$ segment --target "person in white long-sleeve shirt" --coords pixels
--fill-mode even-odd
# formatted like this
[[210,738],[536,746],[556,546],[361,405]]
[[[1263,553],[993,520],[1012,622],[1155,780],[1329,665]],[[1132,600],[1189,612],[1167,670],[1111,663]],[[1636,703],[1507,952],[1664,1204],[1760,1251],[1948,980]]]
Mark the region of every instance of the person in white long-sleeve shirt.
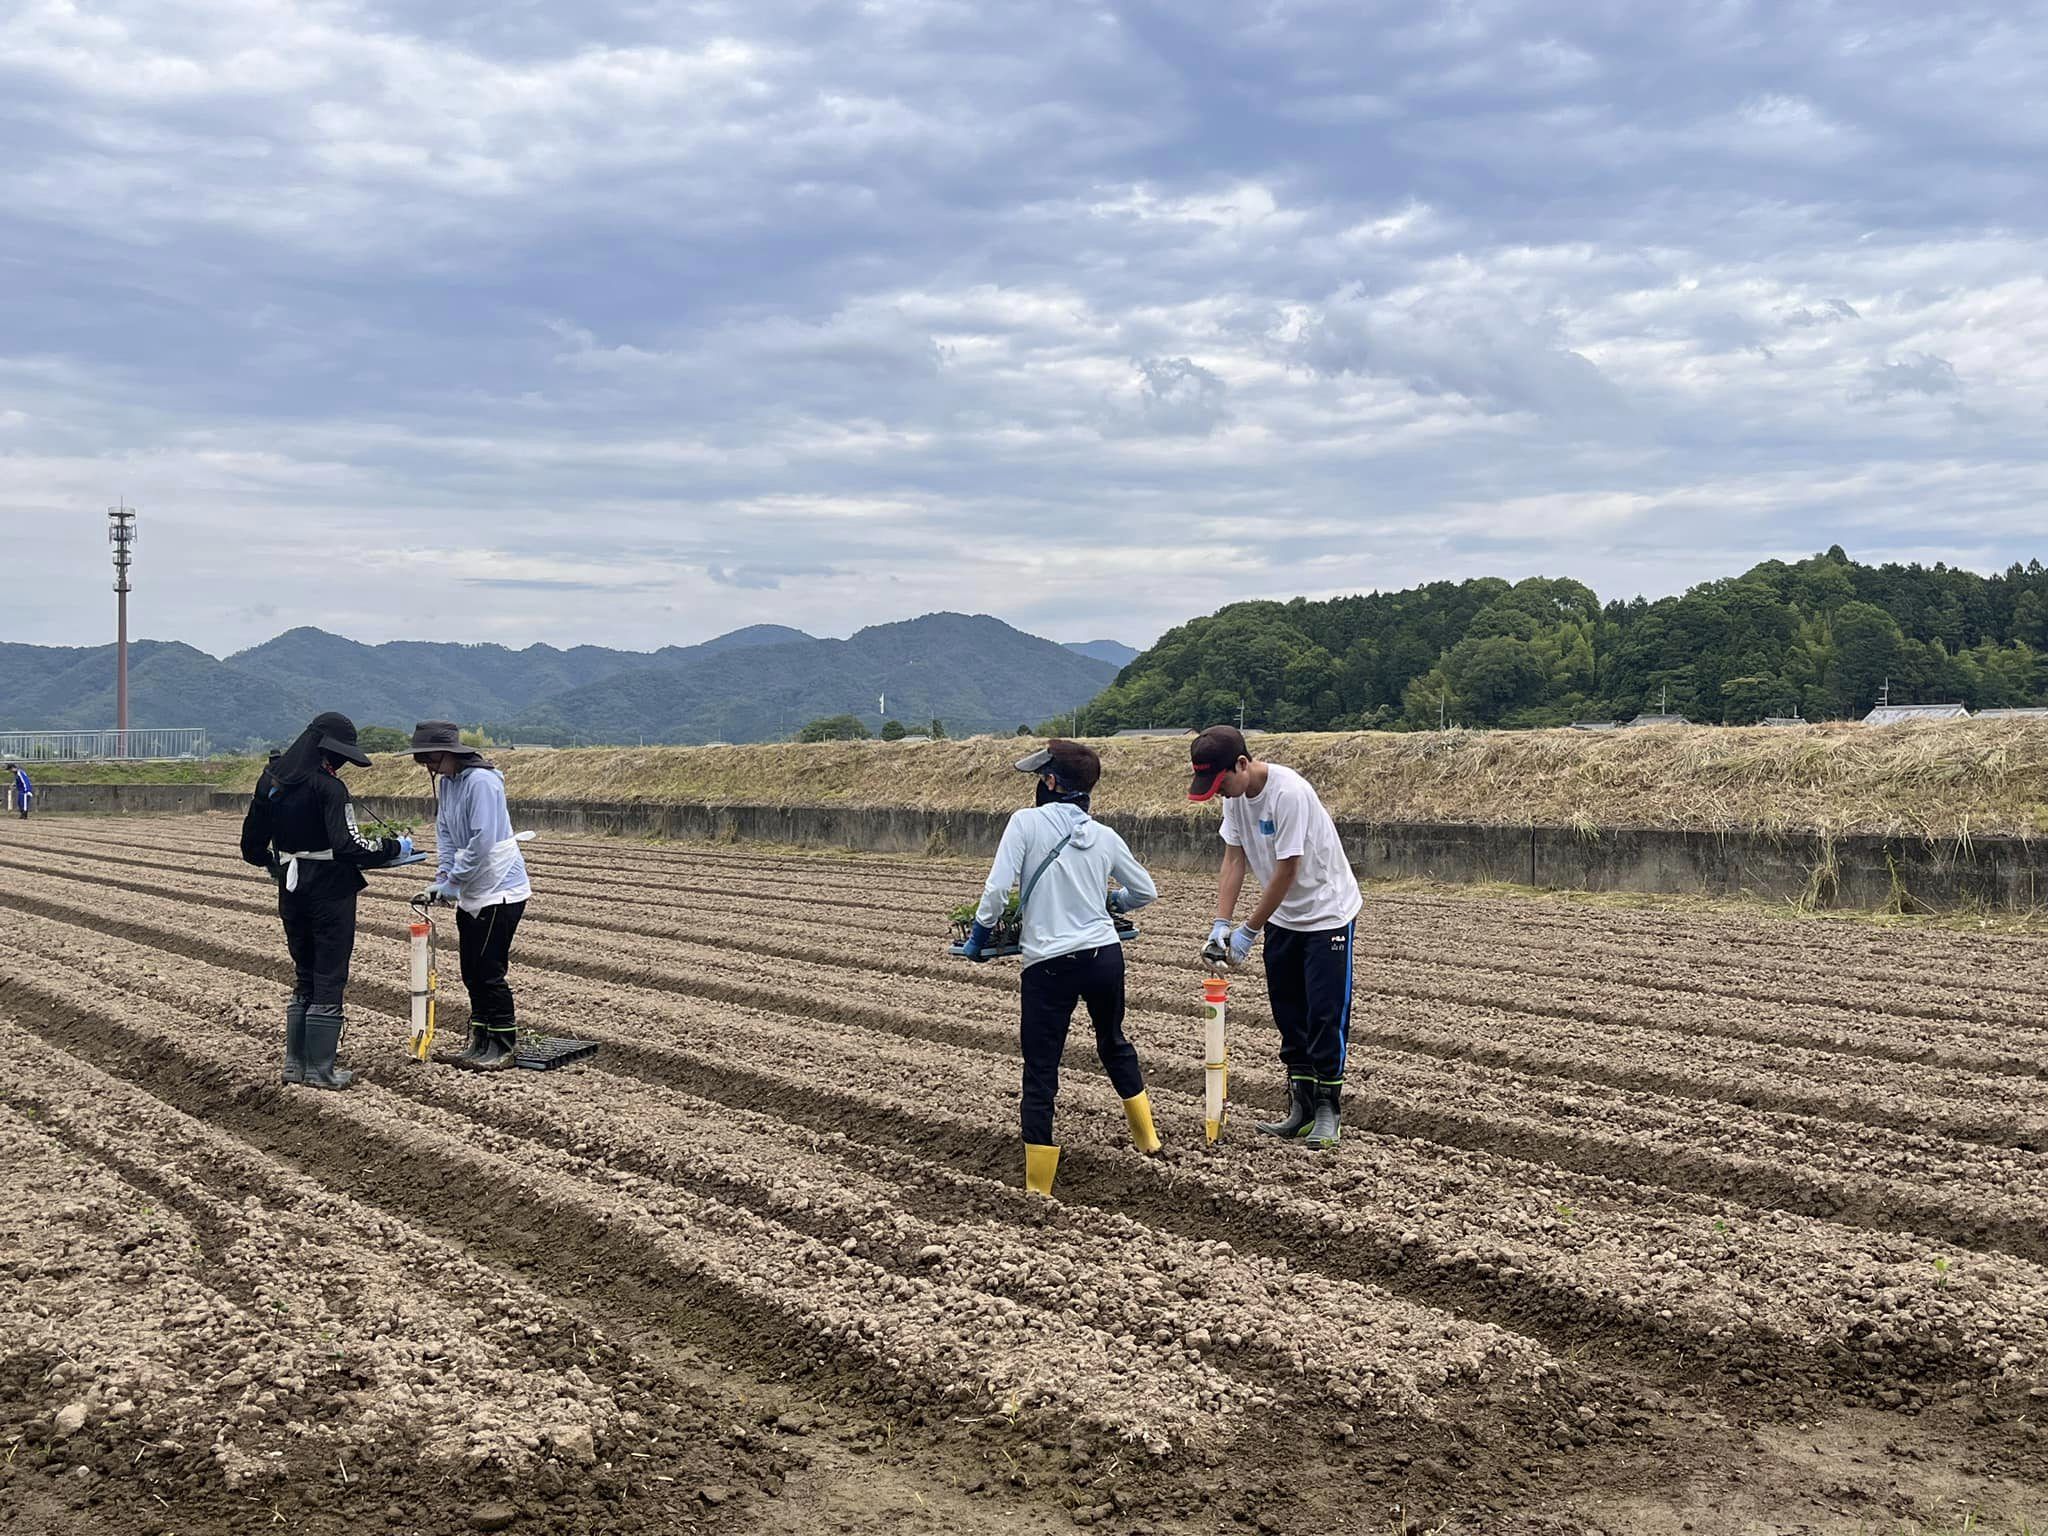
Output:
[[963,955],[982,960],[1013,887],[1021,891],[1021,1037],[1023,1064],[1021,1114],[1027,1188],[1050,1196],[1060,1151],[1052,1131],[1060,1062],[1075,1007],[1084,1002],[1094,1028],[1098,1054],[1125,1108],[1133,1142],[1148,1156],[1160,1149],[1137,1052],[1124,1034],[1125,965],[1112,914],[1134,910],[1156,899],[1156,885],[1117,832],[1091,819],[1088,803],[1101,771],[1096,752],[1079,743],[1058,738],[1015,765],[1038,779],[1036,805],[1013,814],[1000,842]]
[[531,894],[526,865],[510,820],[502,773],[461,740],[459,727],[449,722],[420,722],[412,738],[414,757],[434,775],[437,802],[436,825],[437,876],[422,899],[455,904],[462,980],[471,1000],[469,1043],[455,1058],[456,1065],[484,1071],[502,1070],[515,1065],[517,1029],[514,995],[507,979],[510,946]]

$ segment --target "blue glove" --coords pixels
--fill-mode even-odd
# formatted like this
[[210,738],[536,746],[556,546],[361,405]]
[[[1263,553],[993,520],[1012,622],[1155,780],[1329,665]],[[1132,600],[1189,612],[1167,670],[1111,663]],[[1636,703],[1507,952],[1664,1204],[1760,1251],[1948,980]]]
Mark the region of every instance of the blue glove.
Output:
[[423,904],[431,905],[437,902],[452,903],[456,900],[457,890],[453,885],[442,879],[438,879],[416,898]]
[[977,921],[972,925],[969,936],[961,950],[962,957],[980,963],[985,963],[988,958],[986,950],[996,937],[992,928]]
[[1259,936],[1258,931],[1246,926],[1239,926],[1229,934],[1228,947],[1230,964],[1241,966],[1248,961]]
[[402,860],[410,857],[414,851],[414,845],[410,836],[401,834],[397,839],[399,846],[398,857]]
[[1114,915],[1125,915],[1129,910],[1125,904],[1127,891],[1124,887],[1118,886],[1108,893],[1106,905],[1108,912]]
[[1219,918],[1213,922],[1207,943],[1213,945],[1222,945],[1227,943],[1233,930],[1233,925],[1229,920]]

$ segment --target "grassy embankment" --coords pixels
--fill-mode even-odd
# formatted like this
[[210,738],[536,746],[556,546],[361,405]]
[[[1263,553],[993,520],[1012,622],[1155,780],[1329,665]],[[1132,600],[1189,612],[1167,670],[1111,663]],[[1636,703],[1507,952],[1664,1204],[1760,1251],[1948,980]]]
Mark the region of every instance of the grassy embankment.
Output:
[[[1957,840],[1999,834],[2048,835],[2048,720],[2003,720],[1867,728],[1851,725],[1779,729],[1675,728],[1606,733],[1564,731],[1304,734],[1255,737],[1255,751],[1307,773],[1336,815],[1372,821],[1784,831],[1878,832]],[[1009,766],[1026,746],[1019,738],[989,738],[910,744],[870,742],[694,748],[609,748],[504,754],[500,759],[515,799],[892,805],[939,809],[1008,807],[1028,800],[1027,787]],[[1214,818],[1216,807],[1187,805],[1184,741],[1096,741],[1106,769],[1098,810]],[[358,794],[415,795],[426,789],[423,771],[399,755],[348,775]],[[226,789],[250,788],[262,766],[254,759],[164,767],[199,770]],[[125,777],[150,765],[104,765]]]
[[243,784],[252,786],[261,761],[238,757],[214,757],[201,760],[158,762],[24,762],[33,782],[39,787],[48,784],[100,784],[123,783],[160,784]]

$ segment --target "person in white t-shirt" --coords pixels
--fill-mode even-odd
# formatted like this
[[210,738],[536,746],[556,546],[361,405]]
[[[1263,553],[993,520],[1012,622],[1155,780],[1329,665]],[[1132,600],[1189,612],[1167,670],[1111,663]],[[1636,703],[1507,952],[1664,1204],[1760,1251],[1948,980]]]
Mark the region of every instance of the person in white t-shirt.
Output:
[[[1352,987],[1352,951],[1361,893],[1331,817],[1306,779],[1292,769],[1252,759],[1240,730],[1217,725],[1202,732],[1191,746],[1193,802],[1224,796],[1221,835],[1226,847],[1210,941],[1226,945],[1232,962],[1243,965],[1263,932],[1268,993],[1291,1089],[1289,1114],[1256,1130],[1326,1148],[1338,1145]],[[1232,921],[1247,872],[1257,876],[1262,892],[1248,920],[1234,927]]]

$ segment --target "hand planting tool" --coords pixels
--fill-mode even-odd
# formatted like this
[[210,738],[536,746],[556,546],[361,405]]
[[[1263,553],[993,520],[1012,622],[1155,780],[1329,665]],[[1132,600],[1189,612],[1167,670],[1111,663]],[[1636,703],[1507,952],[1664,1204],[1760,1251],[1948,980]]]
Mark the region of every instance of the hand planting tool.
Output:
[[1226,1030],[1228,978],[1219,971],[1203,981],[1205,1100],[1205,1137],[1210,1144],[1220,1140],[1227,1115],[1228,1103],[1227,1093],[1228,1063]]
[[410,904],[415,915],[409,929],[411,975],[411,1016],[407,1053],[423,1063],[428,1060],[436,1024],[438,984],[436,930],[424,898],[416,897]]

